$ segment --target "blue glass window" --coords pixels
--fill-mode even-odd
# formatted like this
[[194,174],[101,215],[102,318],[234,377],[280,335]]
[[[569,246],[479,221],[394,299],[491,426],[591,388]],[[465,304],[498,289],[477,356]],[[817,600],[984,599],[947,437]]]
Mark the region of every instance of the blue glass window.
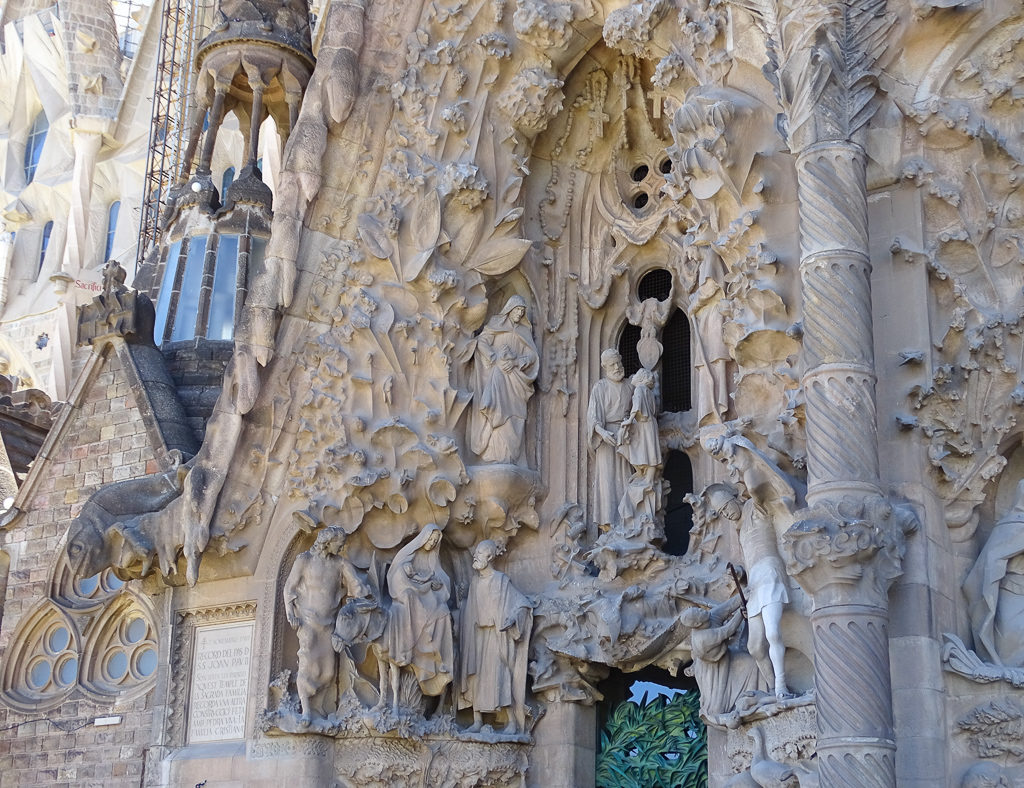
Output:
[[41,273],[45,261],[48,248],[54,224],[53,221],[48,221],[44,226],[42,236],[37,274]]
[[235,177],[235,167],[230,167],[225,170],[222,179],[221,198],[225,195],[228,189],[232,184]]
[[236,294],[237,290],[237,270],[239,239],[237,235],[222,235],[218,246],[217,259],[206,337],[215,340],[229,340],[233,338],[233,326]]
[[156,309],[156,316],[154,332],[154,339],[157,344],[162,344],[165,334],[167,315],[172,291],[179,260],[181,241],[174,241],[169,249],[165,264],[165,270],[159,293]]
[[49,127],[48,120],[44,112],[40,111],[35,117],[26,142],[24,165],[26,184],[31,183],[36,172]]
[[207,236],[193,236],[190,242],[172,330],[170,340],[176,341],[195,338],[202,280],[204,272]]
[[104,262],[112,258],[113,248],[120,206],[120,201],[113,201],[108,208],[108,218]]

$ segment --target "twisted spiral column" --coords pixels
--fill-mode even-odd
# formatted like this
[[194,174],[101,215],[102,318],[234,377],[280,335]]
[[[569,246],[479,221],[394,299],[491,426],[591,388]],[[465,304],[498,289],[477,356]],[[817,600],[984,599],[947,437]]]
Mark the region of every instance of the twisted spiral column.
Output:
[[[811,595],[814,607],[811,617],[814,645],[819,768],[821,786],[895,787],[895,753],[888,646],[887,574],[880,583],[862,583],[863,576],[879,577],[877,544],[849,552],[850,524],[840,514],[840,502],[881,501],[877,440],[871,294],[864,148],[853,142],[841,140],[815,143],[800,151],[797,162],[800,228],[805,370],[802,379],[806,404],[808,501],[818,525],[806,524],[803,536],[816,532],[822,537],[817,554],[794,575]],[[885,511],[872,503],[865,517],[887,533],[892,525],[870,513]],[[835,564],[855,565],[858,570],[844,575]]]

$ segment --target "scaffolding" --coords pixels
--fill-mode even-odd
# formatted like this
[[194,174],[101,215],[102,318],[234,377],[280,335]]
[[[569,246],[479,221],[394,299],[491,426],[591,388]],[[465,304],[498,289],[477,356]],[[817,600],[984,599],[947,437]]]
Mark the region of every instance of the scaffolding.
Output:
[[150,131],[144,186],[137,268],[141,266],[149,250],[159,242],[161,216],[180,165],[189,106],[192,102],[192,67],[196,42],[201,40],[206,24],[207,2],[188,0],[163,0],[158,47]]

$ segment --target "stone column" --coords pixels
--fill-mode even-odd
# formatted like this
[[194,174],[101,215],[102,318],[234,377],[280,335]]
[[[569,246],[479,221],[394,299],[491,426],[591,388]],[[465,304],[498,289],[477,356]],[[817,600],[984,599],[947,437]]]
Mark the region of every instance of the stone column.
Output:
[[789,572],[811,596],[820,781],[821,785],[895,787],[895,742],[888,646],[888,588],[901,571],[905,532],[913,526],[913,514],[886,501],[880,489],[876,415],[870,261],[868,239],[865,130],[874,112],[877,65],[890,24],[883,0],[847,0],[835,9],[806,8],[797,18],[840,46],[826,55],[828,63],[804,50],[783,51],[778,74],[783,87],[790,145],[797,157],[801,257],[800,264],[804,335],[803,347],[809,510],[798,514],[798,521],[783,537]]

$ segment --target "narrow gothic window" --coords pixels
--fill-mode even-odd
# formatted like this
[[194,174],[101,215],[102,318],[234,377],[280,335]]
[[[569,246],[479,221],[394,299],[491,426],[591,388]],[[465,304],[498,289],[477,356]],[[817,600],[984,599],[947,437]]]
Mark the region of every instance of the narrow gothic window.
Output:
[[108,209],[108,219],[107,226],[105,250],[103,262],[112,258],[113,254],[113,249],[120,206],[120,201],[115,200],[110,205]]
[[37,278],[42,269],[45,261],[50,240],[54,224],[53,221],[48,221],[44,226],[42,235],[37,272]]
[[35,117],[26,141],[24,164],[25,180],[27,185],[32,182],[38,166],[48,130],[49,124],[45,112],[41,111]]
[[679,556],[686,554],[689,540],[689,532],[693,523],[691,506],[685,500],[686,495],[693,492],[693,474],[690,459],[684,452],[673,450],[667,454],[664,470],[664,479],[671,485],[665,504],[665,542],[661,548],[668,554]]

